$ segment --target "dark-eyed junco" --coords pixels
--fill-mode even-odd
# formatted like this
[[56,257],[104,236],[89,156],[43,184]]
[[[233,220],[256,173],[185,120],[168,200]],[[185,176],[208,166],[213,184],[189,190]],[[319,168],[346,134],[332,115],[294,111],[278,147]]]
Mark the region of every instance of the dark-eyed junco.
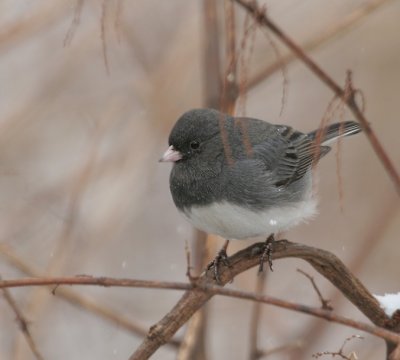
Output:
[[312,164],[329,152],[330,147],[326,145],[340,137],[355,134],[362,131],[358,123],[351,121],[333,124],[307,134],[297,131],[286,125],[275,125],[257,119],[233,117],[212,109],[194,109],[185,113],[178,119],[169,136],[169,147],[160,160],[174,162],[170,177],[170,189],[175,205],[193,226],[208,233],[216,234],[226,239],[242,239],[284,231],[312,217],[316,212],[316,201],[313,195],[312,176]]

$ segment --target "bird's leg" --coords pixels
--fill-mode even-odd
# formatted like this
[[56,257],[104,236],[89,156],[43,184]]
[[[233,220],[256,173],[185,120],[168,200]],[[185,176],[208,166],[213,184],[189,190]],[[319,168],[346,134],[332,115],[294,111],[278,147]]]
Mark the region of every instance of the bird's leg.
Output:
[[226,240],[223,246],[219,251],[213,261],[210,262],[207,266],[207,270],[211,269],[213,266],[214,272],[214,277],[218,284],[221,284],[221,281],[219,272],[219,268],[221,263],[228,267],[231,267],[230,262],[229,262],[226,250],[227,250],[229,244],[229,240]]
[[271,234],[266,240],[264,243],[263,247],[263,251],[260,257],[259,269],[259,273],[263,272],[264,268],[264,262],[267,260],[271,271],[273,271],[272,264],[272,259],[271,255],[273,250],[273,244],[275,240],[274,234]]

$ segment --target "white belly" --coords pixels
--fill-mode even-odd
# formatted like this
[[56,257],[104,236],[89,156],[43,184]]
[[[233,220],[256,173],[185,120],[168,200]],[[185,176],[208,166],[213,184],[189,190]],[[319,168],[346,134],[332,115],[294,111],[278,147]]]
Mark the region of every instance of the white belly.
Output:
[[288,229],[310,218],[316,214],[316,201],[311,196],[307,199],[289,206],[277,208],[272,208],[267,210],[255,212],[250,210],[225,201],[205,206],[192,207],[190,211],[186,210],[183,214],[193,226],[208,233],[215,234],[227,239],[242,239],[254,237],[261,235],[267,236],[272,233],[280,232]]

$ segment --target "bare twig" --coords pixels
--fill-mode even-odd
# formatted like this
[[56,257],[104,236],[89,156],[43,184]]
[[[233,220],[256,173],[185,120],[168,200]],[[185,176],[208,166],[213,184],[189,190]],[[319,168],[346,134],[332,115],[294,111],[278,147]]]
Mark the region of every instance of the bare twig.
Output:
[[[370,325],[337,315],[325,310],[295,303],[268,296],[230,289],[210,284],[213,275],[208,273],[202,277],[202,282],[195,285],[189,283],[154,281],[130,279],[120,279],[104,277],[79,276],[73,277],[31,278],[12,280],[0,280],[0,288],[5,288],[27,286],[56,285],[93,285],[109,287],[113,286],[124,287],[133,287],[163,289],[187,290],[180,302],[173,308],[173,314],[169,313],[165,318],[166,324],[157,324],[151,328],[145,343],[150,342],[157,343],[156,347],[147,347],[145,352],[141,351],[135,353],[131,359],[144,359],[152,353],[167,340],[165,330],[169,330],[168,335],[171,329],[177,330],[188,318],[212,296],[218,295],[256,301],[315,316],[364,331],[400,345],[400,336],[381,327]],[[227,282],[231,276],[243,271],[251,264],[255,266],[259,264],[248,258],[253,253],[259,254],[261,242],[241,251],[230,258],[233,264],[230,270],[224,269],[222,276],[223,283]],[[284,256],[282,252],[290,251],[288,255],[293,252],[297,254],[305,252],[303,255],[307,258],[309,249],[294,249],[299,245],[282,240],[276,245],[279,258]],[[280,247],[285,246],[285,251]],[[140,355],[145,357],[136,357]]]
[[344,349],[344,346],[351,340],[355,338],[360,339],[364,339],[362,336],[358,335],[353,335],[347,338],[346,338],[341,347],[338,351],[334,352],[329,351],[319,352],[312,355],[313,358],[319,358],[322,356],[326,355],[330,355],[334,357],[338,356],[346,360],[354,360],[358,358],[353,355],[355,353],[353,352],[348,355],[348,356],[343,353]]
[[[262,307],[260,302],[255,302],[253,305],[251,318],[250,323],[250,335],[249,337],[250,341],[249,360],[256,360],[260,358],[262,354],[258,346],[258,340],[259,326],[260,324]],[[265,290],[267,271],[262,271],[257,278],[255,294],[263,294]]]
[[321,307],[326,310],[333,310],[333,307],[329,305],[330,300],[328,300],[324,299],[318,287],[317,286],[313,277],[304,271],[300,269],[297,269],[297,271],[305,276],[309,279],[321,302]]
[[123,0],[117,0],[115,16],[114,23],[114,27],[117,37],[118,42],[121,42],[121,18],[123,11]]
[[204,67],[207,72],[207,76],[205,77],[204,92],[204,101],[207,106],[216,109],[219,107],[221,99],[220,100],[221,86],[221,71],[219,53],[220,46],[219,43],[219,35],[217,23],[217,14],[215,1],[211,0],[205,0],[204,3],[205,29],[207,32],[205,39],[204,63]]
[[185,246],[185,251],[186,255],[187,267],[186,275],[188,279],[191,283],[194,283],[198,278],[198,276],[192,274],[191,256],[188,243],[186,241]]
[[27,342],[29,347],[34,355],[36,359],[40,360],[44,359],[40,353],[29,330],[27,321],[21,311],[18,307],[11,294],[7,288],[2,288],[3,294],[5,299],[8,304],[12,309],[16,317],[17,322],[21,331]]
[[[62,277],[29,278],[10,280],[0,280],[0,288],[8,288],[38,286],[85,285],[111,287],[127,287],[157,289],[183,290],[187,291],[177,306],[174,307],[174,316],[168,313],[168,327],[175,328],[184,324],[183,317],[187,320],[193,313],[214,295],[218,295],[260,302],[315,316],[330,321],[345,325],[369,333],[400,345],[400,336],[382,327],[371,325],[334,314],[330,311],[299,304],[264,295],[259,295],[249,292],[224,288],[220,286],[212,285],[213,277],[209,272],[201,278],[201,282],[195,285],[188,283],[144,280],[86,276]],[[238,257],[241,258],[250,252],[259,251],[261,243],[252,246],[236,254],[229,259],[235,262],[235,266],[231,266],[232,273],[242,272],[245,265],[246,270],[249,265],[248,261],[238,261]],[[167,340],[159,332],[165,329],[158,324],[151,327],[147,340],[159,342]],[[230,277],[230,270],[224,269],[222,276],[222,282],[225,284]],[[280,244],[275,244],[279,248],[283,242],[293,245],[299,245],[280,240]],[[179,305],[183,301],[185,308]],[[174,322],[169,322],[172,317]],[[253,267],[259,264],[254,263]]]
[[[207,317],[207,313],[205,307],[196,312],[188,323],[186,331],[177,355],[177,360],[192,360],[196,359],[201,360],[206,359],[205,349],[206,351],[205,340],[205,334]],[[191,284],[195,284],[199,277],[198,275],[192,275],[191,272],[192,268],[191,263],[191,256],[187,242],[185,248],[187,263],[187,270],[186,274]],[[201,264],[204,257],[199,252],[204,251],[205,239],[201,242],[202,246],[199,250],[196,246],[197,250],[198,265]],[[199,274],[199,269],[196,269],[196,274]]]
[[331,77],[308,56],[300,46],[296,43],[273,22],[259,7],[255,1],[237,0],[232,0],[247,10],[257,20],[259,24],[266,27],[274,33],[301,61],[345,103],[362,126],[365,133],[371,145],[385,168],[393,183],[398,194],[400,194],[400,176],[397,171],[388,155],[381,144],[366,118],[358,106],[355,100],[355,91],[353,88],[349,97],[346,96],[345,89],[341,88]]
[[106,70],[106,71],[109,76],[110,72],[108,60],[107,49],[106,28],[107,12],[107,10],[108,0],[103,0],[102,5],[101,22],[100,20],[101,30],[101,39],[102,43],[103,57]]
[[[373,0],[362,4],[352,12],[340,19],[340,21],[320,32],[316,33],[316,37],[307,42],[302,45],[302,48],[308,52],[312,51],[350,29],[356,25],[367,16],[371,14],[383,5],[388,3],[393,0]],[[249,81],[249,89],[256,86],[281,68],[281,63],[283,62],[287,65],[297,58],[293,53],[289,53],[276,61],[270,65],[267,66],[252,77]],[[364,112],[363,107],[361,112]]]
[[[398,201],[393,201],[390,205],[383,209],[378,219],[375,219],[370,228],[366,228],[363,242],[358,246],[359,250],[350,262],[349,269],[356,275],[369,257],[370,254],[373,253],[380,242],[384,231],[396,217],[398,206]],[[310,339],[315,343],[325,334],[326,326],[326,322],[319,321],[319,319],[315,319],[310,325],[306,333],[302,332],[305,338]],[[340,292],[334,289],[328,297],[332,303],[337,304],[343,299]],[[305,343],[302,348],[298,349],[297,355],[300,359],[306,354],[308,354],[312,343]]]
[[199,341],[198,336],[204,336],[205,328],[204,322],[208,320],[202,313],[200,310],[193,315],[188,324],[188,328],[186,332],[177,356],[177,360],[185,360],[202,359],[206,359],[205,352],[205,346],[203,346],[203,342]]
[[282,91],[281,106],[279,115],[282,116],[283,114],[284,108],[288,94],[288,86],[289,80],[288,82],[287,67],[284,57],[282,56],[278,46],[276,44],[267,31],[263,31],[263,32],[267,39],[274,53],[277,60],[278,68],[280,69],[282,77],[283,82],[282,83]]
[[[239,50],[240,77],[238,100],[236,109],[236,113],[242,116],[246,116],[246,105],[248,86],[248,69],[250,62],[254,49],[254,45],[256,33],[256,24],[254,20],[252,20],[250,16],[246,15],[244,22],[244,28]],[[250,44],[248,47],[247,44],[250,37]]]
[[234,7],[232,2],[224,1],[225,6],[226,32],[225,30],[226,38],[226,62],[222,88],[221,103],[220,107],[223,112],[233,115],[237,98],[239,93],[237,82],[237,64],[236,47],[235,24]]
[[84,1],[85,0],[77,0],[74,11],[74,15],[69,29],[64,39],[64,47],[69,46],[71,43],[75,33],[80,23],[80,17],[82,12]]
[[[116,313],[114,310],[100,304],[99,302],[83,296],[69,289],[63,288],[57,289],[57,297],[68,302],[73,305],[86,310],[91,313],[111,323],[116,325],[120,328],[125,330],[137,336],[144,336],[148,333],[146,327],[127,318],[125,314],[124,315]],[[42,277],[41,273],[23,260],[11,250],[11,248],[0,244],[0,253],[15,267],[27,275],[37,277]],[[171,341],[167,343],[176,347],[180,345],[180,341],[172,338]]]

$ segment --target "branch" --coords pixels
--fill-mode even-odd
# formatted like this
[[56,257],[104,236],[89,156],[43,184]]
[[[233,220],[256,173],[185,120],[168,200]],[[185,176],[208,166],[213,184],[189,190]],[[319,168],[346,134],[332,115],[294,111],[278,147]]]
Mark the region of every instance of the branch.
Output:
[[[321,356],[328,355],[335,357],[337,356],[347,360],[356,359],[357,359],[354,352],[353,352],[348,356],[347,356],[343,353],[345,345],[350,341],[355,338],[360,339],[365,339],[361,336],[357,335],[353,335],[345,339],[340,349],[339,350],[334,352],[330,351],[319,352],[315,354],[312,355],[313,358],[320,358]],[[355,355],[353,357],[352,353],[353,354]]]
[[[121,328],[137,336],[146,336],[147,332],[147,328],[141,324],[127,318],[126,314],[119,314],[112,309],[99,303],[99,302],[88,297],[85,297],[67,288],[62,288],[57,290],[58,297],[75,306],[93,314],[104,320],[108,321]],[[10,264],[22,272],[29,276],[36,277],[42,277],[42,274],[36,269],[18,256],[10,247],[0,244],[0,254],[3,255]],[[168,344],[177,347],[182,343],[176,339],[172,339]]]
[[64,39],[64,47],[69,46],[71,43],[75,33],[80,23],[80,17],[82,12],[84,1],[85,0],[77,0],[74,11],[74,14],[72,22],[68,31]]
[[[170,312],[158,323],[151,328],[147,337],[142,344],[132,356],[131,360],[148,358],[162,345],[169,340],[176,331],[199,309],[215,294],[261,302],[308,314],[358,329],[373,334],[393,343],[400,344],[400,336],[383,328],[391,320],[380,307],[377,301],[360,282],[344,265],[336,256],[326,251],[304,245],[282,240],[274,243],[273,260],[291,257],[300,258],[307,261],[319,272],[332,283],[378,327],[373,326],[334,314],[329,311],[298,304],[271,297],[236,290],[226,289],[214,285],[213,268],[202,275],[195,284],[174,282],[151,281],[128,279],[118,279],[102,277],[98,278],[86,276],[59,278],[34,278],[11,280],[0,280],[0,288],[26,286],[51,285],[90,285],[170,289],[186,290],[183,296]],[[259,259],[263,243],[257,243],[235,254],[229,258],[231,268],[221,267],[220,276],[222,284],[228,283],[237,275],[259,264]]]
[[207,320],[202,311],[197,311],[190,320],[183,340],[178,352],[176,359],[181,360],[206,359],[204,342],[198,340],[205,337],[204,332],[205,328],[204,324]]
[[[373,223],[371,223],[369,227],[366,227],[363,237],[363,241],[359,244],[358,249],[359,249],[353,258],[349,260],[348,267],[353,274],[357,274],[363,266],[371,254],[375,252],[380,243],[382,236],[386,229],[396,217],[398,209],[398,203],[397,199],[393,199],[389,206],[382,208],[379,217],[375,218]],[[319,321],[316,317],[306,332],[302,331],[301,335],[308,339],[312,339],[312,341],[305,343],[302,347],[297,350],[296,355],[300,360],[306,355],[304,354],[309,354],[313,343],[317,343],[320,338],[324,336],[328,323]],[[326,297],[332,301],[330,302],[338,305],[343,299],[340,292],[335,289]]]
[[222,86],[222,91],[220,109],[224,112],[233,115],[237,98],[238,98],[239,92],[237,81],[237,63],[236,48],[235,25],[235,20],[234,7],[232,3],[225,0],[224,4],[225,18],[225,40],[226,44],[225,59],[225,68]]
[[[302,48],[306,51],[309,52],[315,49],[331,40],[349,30],[376,10],[390,1],[391,0],[374,0],[363,4],[343,18],[339,19],[338,23],[335,24],[322,31],[317,33],[314,38],[309,41],[302,44]],[[297,57],[292,53],[288,53],[288,54],[279,59],[256,73],[249,81],[248,87],[252,88],[256,86],[281,68],[283,63],[286,66]]]
[[[217,287],[209,284],[215,284],[212,268],[198,280],[196,289],[201,291],[187,291],[168,314],[150,329],[148,336],[131,357],[130,360],[147,359],[161,346],[205,303],[215,294],[230,296],[262,302],[309,314],[328,320],[333,321],[375,334],[391,337],[390,342],[398,343],[400,336],[387,330],[364,324],[360,327],[360,323],[350,319],[344,318],[322,309],[316,309],[270,297]],[[285,240],[274,243],[273,259],[292,257],[301,258],[307,261],[318,271],[343,292],[345,296],[363,312],[371,321],[380,326],[385,326],[388,320],[387,316],[380,307],[376,300],[360,282],[357,278],[353,276],[339,259],[329,252],[299,244],[289,242]],[[262,248],[262,244],[255,244],[231,256],[229,260],[231,265],[230,269],[222,268],[220,274],[220,279],[222,284],[228,283],[238,274],[250,268],[259,264],[259,257]],[[188,289],[194,289],[191,285]]]
[[[252,360],[258,360],[263,355],[258,346],[258,336],[261,318],[261,312],[262,310],[260,302],[256,302],[253,306],[252,311],[250,322],[250,329],[249,344],[250,342],[249,359]],[[267,272],[264,271],[257,276],[255,294],[263,294],[265,289],[266,281],[266,276]]]
[[[330,311],[299,304],[271,297],[238,290],[224,288],[214,285],[212,270],[200,277],[197,284],[177,282],[170,282],[158,281],[85,276],[40,278],[27,278],[11,280],[0,280],[0,288],[6,288],[55,285],[54,294],[56,294],[57,288],[62,285],[94,285],[108,287],[125,287],[178,290],[187,290],[174,309],[162,320],[168,319],[168,326],[177,329],[183,325],[182,316],[187,320],[192,314],[214,295],[218,295],[255,301],[276,306],[311,315],[330,321],[345,325],[380,337],[396,344],[400,344],[400,336],[381,327],[374,326],[334,314]],[[258,261],[262,243],[258,243],[228,258],[236,263],[230,268],[221,270],[221,281],[224,285],[235,276],[251,267],[258,265]],[[289,253],[296,250],[289,247],[297,245],[281,239],[279,247],[289,245],[286,249],[279,249],[279,257],[273,257],[274,259],[294,256],[290,255],[285,256],[282,252],[289,249]],[[161,329],[160,323],[151,327],[147,339],[152,339]],[[256,255],[250,265],[251,258]],[[165,336],[158,340],[166,340]]]
[[355,117],[360,123],[375,152],[382,163],[394,184],[396,190],[400,196],[400,176],[386,152],[370,126],[368,121],[358,106],[355,100],[355,95],[356,91],[352,88],[349,94],[341,87],[320,67],[304,52],[302,48],[280,29],[260,8],[255,1],[237,0],[231,0],[236,2],[252,15],[257,20],[259,24],[266,27],[276,35],[322,82],[323,82],[334,92],[336,96],[344,101]]
[[333,307],[329,305],[330,301],[331,300],[327,300],[323,297],[321,292],[315,282],[314,278],[310,275],[304,271],[300,269],[297,269],[297,271],[307,277],[310,281],[315,291],[316,292],[321,303],[321,307],[326,310],[333,310]]
[[10,292],[6,288],[2,288],[3,294],[6,301],[12,309],[16,317],[17,322],[21,331],[25,338],[27,342],[29,347],[37,360],[42,360],[44,359],[40,353],[29,330],[27,321],[15,302]]

